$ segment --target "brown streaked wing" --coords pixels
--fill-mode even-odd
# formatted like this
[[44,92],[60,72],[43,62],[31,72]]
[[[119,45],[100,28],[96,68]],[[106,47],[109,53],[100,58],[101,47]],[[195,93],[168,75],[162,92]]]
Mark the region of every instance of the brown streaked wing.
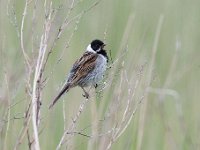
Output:
[[71,80],[70,82],[72,86],[75,86],[78,82],[80,80],[86,76],[87,76],[88,73],[94,69],[96,60],[98,55],[96,53],[86,52],[80,59],[75,62],[76,66],[77,64],[77,68],[78,69],[74,70],[73,76],[72,74]]

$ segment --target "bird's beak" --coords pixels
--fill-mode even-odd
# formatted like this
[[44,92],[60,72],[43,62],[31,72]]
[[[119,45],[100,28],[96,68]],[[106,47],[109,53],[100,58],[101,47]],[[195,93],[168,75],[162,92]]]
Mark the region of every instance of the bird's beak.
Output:
[[103,44],[102,47],[103,48],[107,45],[105,44]]

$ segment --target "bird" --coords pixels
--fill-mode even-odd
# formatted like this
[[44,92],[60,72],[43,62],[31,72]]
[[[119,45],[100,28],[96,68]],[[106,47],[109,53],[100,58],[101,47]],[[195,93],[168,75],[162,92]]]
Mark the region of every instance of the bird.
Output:
[[64,84],[58,93],[53,99],[50,105],[49,104],[49,109],[53,107],[63,94],[68,92],[71,88],[73,88],[77,86],[81,87],[84,93],[83,96],[87,98],[89,98],[89,94],[88,93],[85,89],[85,87],[92,86],[96,88],[98,86],[99,82],[103,80],[103,77],[106,71],[108,62],[109,60],[106,50],[103,48],[107,45],[99,39],[95,39],[87,46],[86,50],[80,58],[76,60],[72,67]]

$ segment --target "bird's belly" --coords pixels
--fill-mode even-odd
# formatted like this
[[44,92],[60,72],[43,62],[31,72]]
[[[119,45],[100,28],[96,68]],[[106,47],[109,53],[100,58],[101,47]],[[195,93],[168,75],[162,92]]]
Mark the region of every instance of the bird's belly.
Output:
[[95,68],[83,79],[81,80],[79,84],[80,86],[84,86],[84,87],[86,86],[95,85],[99,83],[103,78],[104,74],[106,70],[107,65],[107,61],[104,57],[100,55],[101,56],[98,56]]

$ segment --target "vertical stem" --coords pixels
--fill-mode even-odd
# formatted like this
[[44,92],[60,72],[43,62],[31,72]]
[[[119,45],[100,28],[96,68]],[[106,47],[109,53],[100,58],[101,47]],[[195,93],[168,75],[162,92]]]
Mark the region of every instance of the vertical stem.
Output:
[[[164,16],[162,15],[160,15],[159,21],[157,27],[156,33],[153,46],[152,54],[150,64],[149,70],[147,74],[148,75],[147,78],[147,87],[150,86],[151,81],[152,77],[152,73],[155,61],[156,54],[157,50],[158,43],[162,25],[163,24]],[[137,141],[137,146],[136,150],[141,150],[142,146],[143,135],[144,131],[145,119],[146,112],[147,110],[148,100],[147,102],[148,98],[148,93],[147,93],[144,100],[144,104],[142,106],[140,110],[141,110],[140,113],[139,123],[138,127],[139,126]]]
[[40,148],[39,143],[38,131],[37,126],[37,118],[36,120],[37,116],[36,118],[37,114],[36,115],[37,111],[37,96],[36,92],[37,84],[37,80],[39,75],[38,71],[40,70],[38,70],[39,66],[39,60],[41,52],[39,52],[38,60],[37,61],[37,65],[35,69],[35,72],[33,86],[32,101],[32,121],[34,136],[34,148],[37,150],[41,149]]
[[10,125],[10,98],[9,91],[8,78],[6,72],[5,74],[5,78],[7,91],[8,99],[8,108],[7,121],[8,121],[7,124],[5,136],[4,145],[4,150],[8,149],[7,148],[7,137]]

